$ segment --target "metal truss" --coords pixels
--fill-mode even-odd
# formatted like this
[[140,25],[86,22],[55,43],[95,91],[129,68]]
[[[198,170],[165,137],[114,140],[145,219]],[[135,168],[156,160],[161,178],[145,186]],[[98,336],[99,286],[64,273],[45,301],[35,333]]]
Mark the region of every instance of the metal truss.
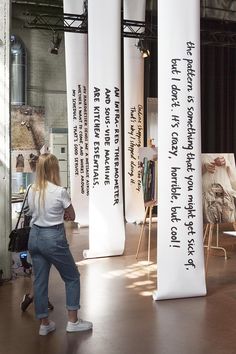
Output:
[[[40,29],[49,30],[55,32],[64,32],[87,33],[88,27],[87,13],[86,10],[83,14],[79,15],[67,13],[38,13],[32,14],[28,13],[26,17],[25,27],[32,29]],[[211,19],[206,17],[201,17],[201,44],[204,45],[219,46],[236,47],[236,22],[215,19]],[[121,28],[123,37],[151,40],[157,40],[157,26],[146,22],[140,21],[122,19]]]
[[66,32],[87,33],[88,28],[87,23],[87,14],[78,15],[66,13],[50,14],[49,13],[43,14],[36,14],[26,13],[26,21],[24,25],[24,28],[49,30],[55,32],[61,32],[59,31]]
[[123,20],[123,37],[138,38],[142,39],[155,40],[157,39],[157,26],[152,25],[141,21],[127,20]]
[[[42,14],[34,14],[26,13],[26,21],[24,27],[32,29],[39,29],[50,30],[54,32],[61,32],[59,31],[68,32],[83,33],[87,33],[88,29],[87,14],[76,15],[67,13],[49,14],[50,13]],[[145,22],[140,21],[122,20],[122,33],[124,37],[148,39],[151,40],[155,40],[157,37],[157,26],[152,26],[145,23]]]
[[211,19],[202,18],[201,21],[201,43],[202,45],[213,46],[228,47],[232,47],[236,48],[236,23],[221,20],[221,21],[214,19],[215,20]]
[[201,44],[207,46],[223,47],[227,47],[236,48],[236,33],[229,33],[217,32],[201,31]]

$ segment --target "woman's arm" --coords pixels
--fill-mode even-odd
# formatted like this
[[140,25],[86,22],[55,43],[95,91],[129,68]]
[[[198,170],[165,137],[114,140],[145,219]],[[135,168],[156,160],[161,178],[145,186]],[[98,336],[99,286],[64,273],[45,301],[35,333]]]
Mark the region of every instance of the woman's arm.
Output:
[[74,221],[75,219],[75,212],[73,207],[71,203],[68,208],[65,209],[64,218],[65,221]]

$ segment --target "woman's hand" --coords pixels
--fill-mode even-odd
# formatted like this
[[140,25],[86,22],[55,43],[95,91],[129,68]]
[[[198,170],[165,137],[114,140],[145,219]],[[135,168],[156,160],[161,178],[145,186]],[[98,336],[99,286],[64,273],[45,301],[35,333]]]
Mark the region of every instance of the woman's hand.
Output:
[[65,210],[64,216],[64,220],[67,221],[71,221],[69,213]]
[[69,207],[65,209],[64,216],[64,220],[67,221],[74,221],[75,219],[75,214],[74,209],[72,205],[69,206]]

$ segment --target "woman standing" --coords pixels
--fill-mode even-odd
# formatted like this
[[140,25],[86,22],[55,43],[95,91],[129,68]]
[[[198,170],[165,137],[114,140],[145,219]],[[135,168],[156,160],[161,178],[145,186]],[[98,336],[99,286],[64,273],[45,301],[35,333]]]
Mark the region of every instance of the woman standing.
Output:
[[46,153],[39,156],[36,169],[36,180],[29,191],[28,200],[29,209],[32,216],[29,243],[29,250],[32,260],[35,275],[34,286],[34,297],[36,317],[40,320],[40,324],[39,335],[46,335],[56,328],[55,323],[48,318],[48,282],[51,265],[55,266],[65,283],[66,293],[66,303],[68,314],[67,332],[73,332],[87,330],[92,328],[92,323],[78,318],[76,313],[80,307],[80,275],[70,251],[66,238],[64,227],[64,220],[74,220],[75,216],[74,209],[69,196],[66,190],[60,186],[59,166],[57,158],[50,153]]

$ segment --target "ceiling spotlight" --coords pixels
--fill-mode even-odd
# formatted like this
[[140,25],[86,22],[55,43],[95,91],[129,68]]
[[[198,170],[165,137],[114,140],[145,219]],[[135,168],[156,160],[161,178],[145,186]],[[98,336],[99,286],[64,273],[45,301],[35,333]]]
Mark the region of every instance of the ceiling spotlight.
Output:
[[136,45],[137,47],[140,51],[143,58],[146,58],[150,56],[150,52],[147,45],[147,41],[143,39],[139,39],[138,44]]
[[144,58],[146,58],[150,56],[150,51],[147,49],[142,49],[141,51],[143,59]]
[[58,33],[53,33],[53,40],[52,38],[50,53],[53,54],[57,55],[58,53],[59,47],[60,49],[60,45],[62,38],[63,37],[60,37]]

